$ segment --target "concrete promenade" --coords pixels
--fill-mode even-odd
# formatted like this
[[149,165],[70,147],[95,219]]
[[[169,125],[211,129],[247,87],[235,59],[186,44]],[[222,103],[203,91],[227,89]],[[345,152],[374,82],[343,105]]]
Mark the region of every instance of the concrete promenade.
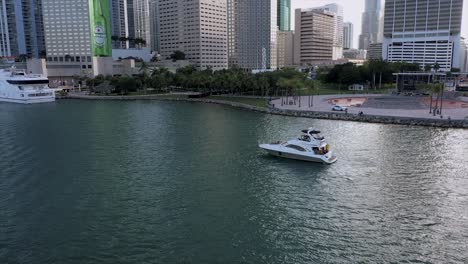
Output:
[[[428,108],[420,109],[421,105],[413,107],[417,109],[409,110],[410,111],[398,109],[398,111],[392,112],[396,109],[377,109],[366,112],[367,107],[352,107],[348,113],[336,112],[331,111],[332,105],[329,100],[347,100],[351,97],[355,99],[350,101],[353,103],[361,103],[363,96],[361,95],[348,96],[350,95],[342,96],[337,95],[331,96],[318,96],[314,98],[314,107],[308,107],[308,98],[304,96],[301,100],[301,108],[296,101],[296,105],[285,105],[281,106],[281,99],[276,99],[272,101],[273,105],[269,107],[261,107],[239,102],[215,99],[175,97],[156,95],[118,96],[101,96],[70,94],[59,98],[60,99],[102,100],[106,101],[111,100],[121,101],[136,100],[184,101],[225,105],[231,107],[269,114],[296,117],[349,121],[385,124],[391,124],[417,126],[452,128],[468,128],[468,118],[460,119],[452,119],[436,117],[429,115]],[[468,115],[468,108],[465,108],[457,113],[461,116]],[[377,99],[382,96],[366,95],[367,104],[373,100],[367,99],[371,97]],[[363,111],[365,115],[358,115],[359,111]],[[381,105],[388,107],[389,103],[387,102]],[[449,109],[450,114],[455,111]]]
[[463,100],[457,100],[445,101],[442,107],[442,116],[430,114],[427,96],[423,97],[376,95],[363,94],[359,95],[333,95],[313,96],[313,102],[310,107],[309,104],[310,97],[306,96],[301,97],[295,101],[291,97],[287,98],[277,99],[271,102],[274,108],[282,110],[303,111],[308,111],[328,113],[333,113],[332,108],[335,104],[348,107],[348,114],[356,115],[360,112],[367,115],[427,119],[435,119],[468,120],[468,103]]

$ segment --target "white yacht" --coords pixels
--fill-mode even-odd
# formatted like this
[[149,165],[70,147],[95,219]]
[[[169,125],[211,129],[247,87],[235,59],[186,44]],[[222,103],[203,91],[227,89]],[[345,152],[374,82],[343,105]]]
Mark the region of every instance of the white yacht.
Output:
[[0,71],[0,102],[6,102],[26,104],[49,102],[55,101],[55,91],[48,86],[49,82],[48,78],[37,74],[28,74],[23,70],[19,70],[14,67],[7,70]]
[[290,140],[286,142],[280,142],[269,144],[263,144],[258,146],[265,150],[270,154],[275,156],[292,159],[305,161],[316,162],[326,164],[334,164],[338,159],[330,149],[330,145],[325,142],[325,138],[320,135],[320,131],[315,130],[312,128],[302,130],[303,134],[296,139]]

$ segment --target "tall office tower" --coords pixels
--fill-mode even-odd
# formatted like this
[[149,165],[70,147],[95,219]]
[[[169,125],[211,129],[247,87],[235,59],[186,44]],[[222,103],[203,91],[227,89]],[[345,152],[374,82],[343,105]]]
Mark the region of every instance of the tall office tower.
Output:
[[135,33],[135,38],[140,38],[146,41],[146,46],[150,47],[152,46],[151,39],[152,41],[151,32],[150,9],[150,5],[149,0],[133,0],[134,8]]
[[382,52],[383,44],[381,43],[372,43],[370,44],[369,45],[367,55],[367,59],[372,60],[382,60]]
[[461,72],[468,72],[468,43],[467,43],[465,38],[463,37],[461,37],[460,44],[460,64],[459,68]]
[[381,15],[382,11],[381,4],[381,0],[365,0],[365,10],[362,16],[362,29],[361,34],[359,37],[359,49],[367,50],[369,48],[369,44],[376,43],[381,41],[380,33],[381,27]]
[[321,7],[312,8],[313,10],[322,11],[326,11],[334,16],[333,41],[333,55],[332,60],[337,60],[343,58],[343,9],[340,5],[334,4],[329,4]]
[[151,40],[150,42],[151,46],[149,46],[153,51],[157,51],[159,53],[160,49],[159,44],[159,27],[157,18],[158,10],[158,1],[156,0],[150,0],[149,4],[150,10],[149,12],[150,16],[150,34]]
[[290,66],[294,65],[294,35],[293,31],[278,31],[278,38],[277,51],[278,49],[277,57],[278,63],[277,61],[277,66],[279,69]]
[[187,59],[196,67],[200,69],[212,68],[214,71],[228,68],[227,23],[227,9],[226,0],[159,0],[157,17],[160,31],[159,33],[160,53],[163,58],[167,58],[175,51],[179,50],[185,53]]
[[291,0],[278,0],[278,8],[277,19],[278,23],[277,24],[278,26],[280,31],[290,31],[291,29]]
[[354,28],[352,23],[351,22],[347,22],[343,24],[343,48],[346,49],[352,49],[353,47],[353,40]]
[[[134,29],[133,0],[111,0],[111,8],[112,30],[112,36],[121,37],[134,38]],[[129,41],[124,42],[118,41],[113,41],[113,48],[129,48],[131,44]],[[133,29],[133,32],[130,31]]]
[[294,63],[297,65],[305,65],[318,63],[333,60],[333,45],[335,41],[336,14],[327,10],[309,9],[296,9],[295,14],[294,52]]
[[397,61],[417,63],[423,67],[426,65],[440,64],[440,70],[447,71],[453,68],[460,68],[460,35],[462,18],[463,0],[387,0],[385,4],[384,27],[383,59],[390,61]]
[[[14,56],[25,54],[32,57],[38,57],[41,55],[45,54],[45,46],[43,30],[42,1],[38,0],[0,0],[0,13],[3,26],[2,35],[2,44],[5,53]],[[9,51],[7,51],[7,46],[9,46]],[[9,40],[6,41],[7,36]]]
[[236,10],[237,14],[236,18],[237,22],[235,37],[237,41],[236,45],[237,49],[238,66],[243,69],[247,70],[266,69],[277,69],[277,30],[278,32],[277,20],[278,2],[274,0],[258,0],[252,1],[238,0]]
[[228,23],[227,27],[228,47],[228,67],[230,68],[238,66],[238,57],[237,38],[236,34],[238,25],[237,22],[237,6],[238,0],[227,0],[227,15]]
[[6,57],[11,56],[10,39],[9,40],[8,24],[6,6],[6,1],[8,0],[0,0],[0,56],[3,57],[8,56]]
[[46,44],[48,68],[49,76],[65,76],[82,75],[95,76],[99,74],[112,74],[112,56],[110,2],[107,0],[43,0],[44,29]]

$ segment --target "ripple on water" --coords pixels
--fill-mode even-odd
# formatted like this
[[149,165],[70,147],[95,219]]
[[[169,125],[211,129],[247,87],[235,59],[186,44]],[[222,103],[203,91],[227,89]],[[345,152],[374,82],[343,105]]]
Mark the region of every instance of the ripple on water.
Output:
[[[23,108],[0,103],[0,262],[5,263],[238,263],[330,263],[383,262],[468,263],[468,195],[467,163],[468,133],[463,130],[439,129],[318,120],[265,115],[211,105],[155,102],[88,102],[69,101]],[[328,166],[285,160],[267,156],[257,148],[257,144],[295,137],[301,128],[316,127],[323,130],[339,157],[338,163]]]

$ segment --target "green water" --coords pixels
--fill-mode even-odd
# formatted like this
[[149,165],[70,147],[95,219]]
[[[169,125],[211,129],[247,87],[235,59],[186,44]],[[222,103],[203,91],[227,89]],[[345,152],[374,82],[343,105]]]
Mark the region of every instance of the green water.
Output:
[[[266,115],[214,105],[168,102],[108,102],[60,101],[52,104],[25,106],[0,103],[0,263],[359,263],[417,262],[436,263],[468,263],[468,130],[450,130],[306,119]],[[267,156],[257,148],[257,144],[296,137],[300,129],[314,127],[322,130],[339,157],[339,162],[331,166],[284,160]]]

